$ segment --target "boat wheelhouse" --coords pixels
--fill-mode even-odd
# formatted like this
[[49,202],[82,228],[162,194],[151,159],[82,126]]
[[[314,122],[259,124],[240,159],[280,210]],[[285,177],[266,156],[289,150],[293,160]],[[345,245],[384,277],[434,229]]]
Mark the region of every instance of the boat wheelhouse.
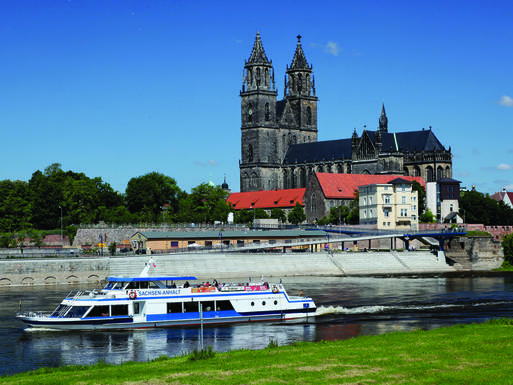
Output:
[[217,283],[197,284],[194,276],[169,276],[149,277],[143,272],[141,277],[108,277],[106,286],[100,291],[94,290],[86,290],[72,291],[52,313],[35,312],[18,313],[17,317],[31,327],[68,330],[90,330],[144,328],[216,324],[259,321],[283,321],[292,319],[312,317],[317,309],[311,297],[289,296],[282,284],[271,284],[263,281],[257,284],[247,283]]

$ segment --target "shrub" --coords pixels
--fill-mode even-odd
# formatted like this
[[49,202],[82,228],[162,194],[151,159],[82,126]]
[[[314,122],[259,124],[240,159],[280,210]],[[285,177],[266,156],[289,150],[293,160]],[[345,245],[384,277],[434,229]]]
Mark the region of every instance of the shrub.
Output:
[[190,353],[187,355],[187,359],[190,361],[204,360],[208,359],[213,358],[215,357],[216,353],[211,345],[199,350],[195,349]]

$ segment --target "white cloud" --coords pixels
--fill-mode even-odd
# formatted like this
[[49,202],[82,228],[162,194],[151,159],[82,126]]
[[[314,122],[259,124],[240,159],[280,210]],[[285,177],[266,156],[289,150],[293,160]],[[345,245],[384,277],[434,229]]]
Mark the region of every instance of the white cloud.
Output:
[[206,166],[205,163],[204,163],[200,161],[196,160],[195,162],[194,160],[194,165],[202,167],[205,167]]
[[513,184],[508,185],[504,186],[505,187],[507,191],[513,191]]
[[215,160],[209,160],[208,163],[212,166],[218,166],[219,163]]
[[497,167],[498,170],[506,171],[509,170],[513,170],[513,164],[500,163]]
[[503,95],[499,101],[499,104],[502,106],[509,107],[513,107],[513,98],[507,95]]
[[334,56],[338,56],[339,55],[340,49],[337,43],[332,41],[328,41],[325,46],[325,52],[326,52]]

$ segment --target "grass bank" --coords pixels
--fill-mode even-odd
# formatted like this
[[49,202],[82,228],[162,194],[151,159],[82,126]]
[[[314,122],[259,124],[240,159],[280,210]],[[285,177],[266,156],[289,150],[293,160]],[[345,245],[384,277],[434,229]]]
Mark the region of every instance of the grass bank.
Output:
[[291,346],[277,346],[271,343],[267,349],[256,351],[246,350],[200,355],[192,357],[160,358],[148,363],[129,362],[121,365],[109,365],[102,363],[92,366],[74,366],[46,369],[0,378],[1,384],[204,384],[342,384],[346,383],[357,384],[513,384],[513,371],[511,364],[513,357],[513,320],[497,320],[488,323],[442,328],[429,331],[399,332],[376,336],[362,337],[341,341],[310,343],[297,343]]

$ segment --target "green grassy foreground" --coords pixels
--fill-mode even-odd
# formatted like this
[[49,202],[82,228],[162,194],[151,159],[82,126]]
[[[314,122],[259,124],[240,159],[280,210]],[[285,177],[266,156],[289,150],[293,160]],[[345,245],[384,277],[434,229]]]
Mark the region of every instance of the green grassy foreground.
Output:
[[168,358],[163,357],[147,363],[130,362],[120,365],[109,365],[102,363],[92,366],[74,366],[46,369],[0,378],[1,384],[217,384],[408,384],[513,384],[513,320],[495,320],[487,323],[436,329],[429,331],[399,332],[376,336],[362,337],[342,341],[311,343],[297,343],[291,346],[276,347],[271,343],[267,349],[258,351],[243,350],[224,353],[213,353],[211,358],[191,360],[191,356]]

